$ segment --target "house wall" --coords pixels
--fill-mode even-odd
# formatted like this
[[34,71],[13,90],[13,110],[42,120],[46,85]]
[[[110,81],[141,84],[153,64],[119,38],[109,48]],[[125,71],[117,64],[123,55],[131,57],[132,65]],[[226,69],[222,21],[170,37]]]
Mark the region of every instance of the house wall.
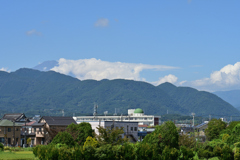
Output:
[[[3,141],[3,138],[5,142],[4,142],[6,145],[20,145],[21,139],[21,127],[19,126],[14,126],[16,127],[10,126],[1,126],[0,129],[0,137]],[[15,144],[13,144],[14,142],[13,136],[14,137],[15,137],[15,142]],[[15,129],[15,136],[14,135],[14,127]]]

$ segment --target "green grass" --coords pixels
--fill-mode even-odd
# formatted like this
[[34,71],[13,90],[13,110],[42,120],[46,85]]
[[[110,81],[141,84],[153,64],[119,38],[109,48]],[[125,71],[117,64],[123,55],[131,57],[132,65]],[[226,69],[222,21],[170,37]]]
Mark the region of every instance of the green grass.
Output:
[[0,160],[24,160],[22,159],[27,160],[37,160],[37,157],[36,159],[32,151],[19,151],[15,152],[11,151],[13,152],[7,151],[0,151]]

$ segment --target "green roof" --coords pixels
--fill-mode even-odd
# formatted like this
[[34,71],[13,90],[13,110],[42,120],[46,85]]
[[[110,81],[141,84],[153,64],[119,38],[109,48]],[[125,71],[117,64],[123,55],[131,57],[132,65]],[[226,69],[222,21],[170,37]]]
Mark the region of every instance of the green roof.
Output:
[[134,113],[144,113],[142,109],[138,108],[136,109],[135,109]]
[[[0,121],[0,126],[13,126],[13,122],[9,120],[5,119],[1,120]],[[19,124],[15,123],[15,126],[22,126],[22,124]]]

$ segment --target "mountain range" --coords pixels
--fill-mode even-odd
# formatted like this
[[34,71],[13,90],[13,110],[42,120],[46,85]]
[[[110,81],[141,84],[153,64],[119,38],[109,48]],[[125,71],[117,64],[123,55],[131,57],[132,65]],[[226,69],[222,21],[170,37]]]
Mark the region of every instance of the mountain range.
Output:
[[197,90],[189,87],[177,87],[170,83],[165,83],[157,86],[144,82],[129,80],[118,79],[114,80],[107,80],[105,79],[100,81],[92,80],[81,80],[52,71],[45,72],[32,69],[25,68],[9,73],[0,70],[0,109],[1,113],[12,112],[18,112],[25,113],[29,115],[37,114],[44,115],[61,115],[64,109],[65,115],[80,114],[92,114],[94,104],[98,104],[98,113],[102,115],[104,111],[108,111],[110,113],[115,113],[115,107],[119,114],[120,113],[127,114],[127,109],[134,108],[142,108],[146,114],[160,115],[168,113],[175,113],[185,115],[189,115],[193,112],[199,116],[207,116],[210,114],[214,115],[235,116],[239,115],[239,111],[231,105],[217,96],[211,93]]

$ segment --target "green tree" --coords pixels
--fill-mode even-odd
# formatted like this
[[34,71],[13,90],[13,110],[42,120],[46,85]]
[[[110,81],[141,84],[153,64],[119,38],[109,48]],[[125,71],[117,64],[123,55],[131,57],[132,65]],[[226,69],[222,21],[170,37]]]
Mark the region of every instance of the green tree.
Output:
[[59,132],[53,139],[51,143],[52,144],[65,144],[71,147],[75,145],[74,139],[73,139],[72,135],[65,131],[63,132]]
[[222,130],[223,131],[225,128],[226,130],[226,123],[224,122],[220,119],[216,120],[218,119],[212,119],[208,124],[208,126],[205,131],[206,137],[207,135],[208,140],[212,140],[218,138],[219,138],[219,136]]
[[106,128],[104,128],[100,126],[101,127],[97,127],[99,134],[100,135],[96,135],[96,137],[100,145],[111,144],[109,145],[113,145],[124,144],[122,143],[127,141],[127,139],[126,138],[122,138],[122,134],[124,133],[123,128],[112,128],[112,129],[108,127]]
[[72,136],[74,140],[75,141],[80,145],[84,145],[84,141],[85,142],[88,136],[93,137],[93,132],[92,128],[90,124],[85,122],[83,122],[79,124],[73,124],[73,123],[68,126],[66,130],[66,132],[67,132],[72,135]]
[[97,147],[98,145],[98,141],[94,138],[89,136],[89,138],[88,136],[85,142],[83,147],[86,148],[88,146]]
[[182,135],[180,135],[179,138],[179,146],[184,146],[190,148],[194,148],[196,145],[196,139],[193,137],[188,136],[190,135],[184,134]]
[[169,146],[170,148],[174,148],[178,149],[179,147],[178,143],[179,137],[179,135],[176,128],[174,123],[170,121],[167,122],[162,125],[156,127],[155,131],[150,134],[147,135],[144,139],[142,143],[157,144],[158,148],[159,148],[159,152],[162,153],[162,152],[165,147],[165,146]]

